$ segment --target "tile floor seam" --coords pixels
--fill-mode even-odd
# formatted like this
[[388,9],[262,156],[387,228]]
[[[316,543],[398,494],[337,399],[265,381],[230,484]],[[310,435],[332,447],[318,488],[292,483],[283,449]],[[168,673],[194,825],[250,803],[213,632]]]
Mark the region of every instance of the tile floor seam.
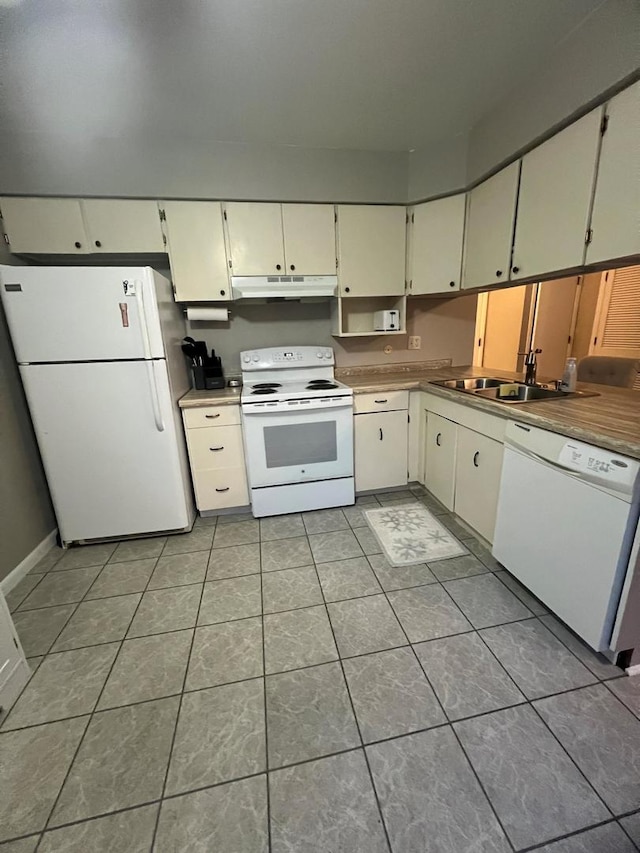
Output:
[[[266,789],[267,836],[268,851],[272,851],[271,824],[271,804],[269,754],[269,730],[267,708],[267,683],[266,660],[265,630],[264,621],[264,573],[262,569],[262,550],[259,546],[258,553],[260,572],[261,617],[262,654],[262,661],[263,671],[262,675],[263,689],[264,738],[265,758]],[[259,533],[263,532],[260,526]]]
[[[68,768],[63,781],[54,800],[53,804],[43,828],[43,835],[48,828],[72,769],[74,765],[93,719],[96,713],[96,709],[104,692],[108,680],[112,672],[132,623],[143,599],[144,592],[142,592],[125,630],[122,638],[119,642],[119,648],[109,668],[109,671],[92,710],[88,716],[88,721],[83,732]],[[145,587],[145,592],[148,587],[151,578],[151,574]]]
[[[185,691],[184,690],[186,684],[195,637],[198,623],[198,619],[204,593],[204,582],[201,586],[200,597],[195,615],[195,623],[192,629],[192,635],[182,681],[182,685],[169,748],[160,799],[162,801],[165,795],[173,754]],[[157,811],[150,850],[154,849],[157,835],[162,807],[161,803]],[[217,527],[217,520],[214,527]]]
[[[589,666],[580,659],[565,642],[552,631],[542,620],[541,615],[536,615],[535,617],[540,623],[554,638],[558,640],[565,649],[588,670],[598,683],[606,683],[607,681],[614,680],[620,677],[624,674],[621,669],[620,675],[615,674],[608,678],[602,678],[592,671]],[[558,617],[556,617],[563,627],[564,625]],[[556,615],[549,611],[549,614],[542,614],[545,615]]]
[[[125,565],[130,562],[139,562],[136,560],[129,561],[123,561],[119,563],[105,564],[100,571],[80,601],[79,604],[89,601],[97,601],[109,598],[122,597],[126,595],[137,594],[139,593],[120,593],[116,595],[108,596],[99,596],[95,598],[89,599],[87,597],[92,587],[97,583],[101,576],[108,566],[120,566]],[[145,558],[155,560],[144,589],[142,593],[146,592],[147,588],[157,564],[159,558]]]
[[[13,608],[10,608],[10,614],[17,612],[20,607],[24,604],[26,600],[37,588],[47,576],[48,573],[42,573],[40,578],[32,589],[27,592]],[[13,592],[26,577],[33,576],[41,573],[29,572],[23,576],[9,593],[3,593],[5,598]],[[39,609],[38,607],[33,609]]]
[[[317,565],[314,564],[317,577],[323,599],[325,603],[324,605],[338,656],[338,661],[340,666],[352,713],[360,741],[360,748],[367,767],[367,771],[369,775],[369,779],[376,803],[376,805],[385,837],[390,853],[392,853],[392,847],[389,832],[382,809],[369,760],[366,750],[359,719],[358,719],[349,684],[344,668],[343,660],[341,655],[325,596],[317,569]],[[329,756],[322,756],[323,759]]]
[[517,853],[535,853],[536,850],[542,849],[546,846],[578,836],[581,834],[603,826],[613,825],[615,824],[619,825],[618,819],[614,817],[590,825],[568,833],[560,835],[545,841],[519,849]]

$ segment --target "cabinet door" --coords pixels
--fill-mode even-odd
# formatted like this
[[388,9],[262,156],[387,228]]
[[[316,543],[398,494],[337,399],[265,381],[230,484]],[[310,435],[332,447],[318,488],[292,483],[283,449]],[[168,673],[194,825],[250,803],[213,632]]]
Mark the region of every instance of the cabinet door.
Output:
[[300,275],[336,275],[336,250],[334,210],[333,205],[313,204],[282,204],[282,211],[286,271]]
[[457,424],[431,412],[427,413],[427,424],[425,454],[425,486],[447,509],[453,510],[454,504],[455,482],[456,438],[458,428]]
[[273,275],[285,274],[285,268],[281,205],[277,203],[226,203],[225,208],[233,276]]
[[181,301],[217,301],[230,299],[230,291],[223,229],[222,210],[219,202],[202,202],[173,201],[162,203],[165,213],[169,255],[176,300]]
[[86,199],[81,202],[89,245],[88,251],[98,253],[161,253],[165,252],[157,202],[140,200],[104,199]]
[[5,713],[13,704],[29,679],[30,672],[4,597],[0,590],[0,718],[4,720],[3,709]]
[[620,258],[640,253],[640,227],[639,222],[640,200],[640,141],[639,131],[640,121],[640,82],[617,95],[606,107],[608,117],[606,130],[603,136],[597,176],[594,204],[591,222],[591,242],[587,245],[586,262],[591,263]]
[[511,275],[512,281],[579,266],[583,263],[586,237],[600,134],[601,110],[593,111],[523,157],[522,164]]
[[412,213],[411,235],[412,254],[410,278],[410,293],[414,295],[420,294],[453,292],[460,289],[465,210],[465,194],[461,194],[415,206]]
[[363,414],[354,416],[355,466],[355,483],[356,491],[365,491],[402,485],[408,482],[407,462],[408,446],[408,412],[397,411]]
[[15,253],[38,254],[86,254],[90,249],[85,231],[80,202],[75,199],[29,198],[1,198],[0,202],[5,230],[9,239],[11,251]]
[[487,541],[492,543],[495,524],[503,455],[503,444],[462,426],[458,426],[455,484],[455,512]]
[[337,209],[338,223],[339,295],[352,297],[361,296],[402,295],[405,290],[406,209],[400,206],[340,205]]
[[515,162],[470,191],[468,203],[462,288],[474,288],[508,280],[515,218],[520,162]]

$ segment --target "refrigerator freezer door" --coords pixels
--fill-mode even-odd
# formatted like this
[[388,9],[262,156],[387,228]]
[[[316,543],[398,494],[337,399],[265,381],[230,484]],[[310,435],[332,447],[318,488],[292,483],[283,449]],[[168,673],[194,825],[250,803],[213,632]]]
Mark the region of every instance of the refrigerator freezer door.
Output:
[[182,474],[179,447],[180,437],[176,431],[166,367],[164,361],[137,361],[83,364],[27,365],[20,368],[62,538],[66,542],[181,529],[189,525],[192,517],[191,502]]
[[112,267],[21,267],[1,266],[0,271],[0,290],[18,363],[43,363],[162,358],[164,354],[153,275],[150,268]]

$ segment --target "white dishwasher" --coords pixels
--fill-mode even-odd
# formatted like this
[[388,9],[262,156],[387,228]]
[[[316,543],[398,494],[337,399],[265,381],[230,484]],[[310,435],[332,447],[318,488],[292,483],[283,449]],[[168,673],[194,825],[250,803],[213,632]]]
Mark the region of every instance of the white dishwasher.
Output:
[[613,626],[628,567],[636,562],[640,539],[636,534],[639,510],[639,461],[544,430],[509,421],[505,433],[505,447],[493,548],[493,556],[593,648],[600,651],[609,649]]

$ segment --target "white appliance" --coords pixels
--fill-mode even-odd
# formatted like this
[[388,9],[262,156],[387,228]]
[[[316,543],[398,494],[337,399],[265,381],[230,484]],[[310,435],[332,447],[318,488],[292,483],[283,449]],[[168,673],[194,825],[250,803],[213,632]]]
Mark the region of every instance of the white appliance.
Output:
[[505,434],[505,449],[493,549],[493,556],[593,648],[599,651],[609,650],[622,591],[629,569],[637,560],[640,537],[636,536],[640,498],[639,462],[635,460],[540,429],[509,420]]
[[353,389],[334,379],[334,357],[332,348],[301,346],[288,348],[269,348],[241,353],[243,386],[241,406],[245,450],[253,513],[256,517],[354,504]]
[[317,276],[284,275],[280,276],[231,276],[232,299],[253,298],[275,298],[298,299],[313,297],[334,297],[337,293],[337,276]]
[[194,516],[187,459],[177,401],[190,387],[180,343],[186,328],[180,308],[173,301],[170,282],[149,268],[113,267],[50,267],[0,266],[0,291],[63,543],[84,541],[190,528]]
[[400,328],[400,312],[397,310],[382,310],[374,312],[374,330],[379,331],[398,331]]

